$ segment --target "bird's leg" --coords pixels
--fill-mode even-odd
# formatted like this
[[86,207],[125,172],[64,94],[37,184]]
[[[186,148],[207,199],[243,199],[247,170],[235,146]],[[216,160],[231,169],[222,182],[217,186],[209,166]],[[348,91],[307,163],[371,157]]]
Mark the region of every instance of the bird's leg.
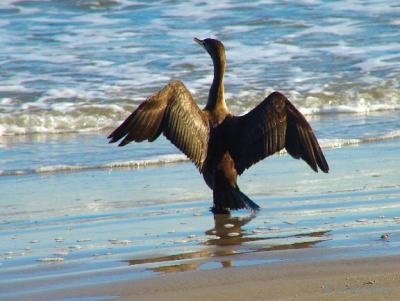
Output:
[[230,215],[230,209],[228,208],[223,208],[214,206],[210,208],[210,211],[215,215],[223,214],[224,215]]

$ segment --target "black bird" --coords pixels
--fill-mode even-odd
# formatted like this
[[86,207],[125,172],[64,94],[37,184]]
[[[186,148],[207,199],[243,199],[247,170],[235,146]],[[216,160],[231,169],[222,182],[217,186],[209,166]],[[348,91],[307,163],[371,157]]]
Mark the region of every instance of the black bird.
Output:
[[224,97],[224,74],[226,66],[225,48],[220,41],[208,38],[204,40],[195,38],[194,41],[201,45],[208,52],[212,59],[214,67],[214,77],[209,93],[207,104],[203,110],[198,107],[191,94],[181,81],[173,81],[139,105],[137,109],[117,128],[108,137],[112,143],[124,138],[118,146],[123,146],[132,141],[140,142],[146,140],[152,142],[162,133],[192,161],[203,175],[205,182],[213,191],[213,203],[212,212],[217,213],[227,213],[231,210],[246,208],[257,211],[260,207],[242,193],[237,184],[237,176],[242,174],[248,168],[259,161],[285,148],[288,153],[295,159],[302,159],[316,172],[320,169],[324,172],[328,172],[329,168],[321,149],[311,127],[304,117],[286,97],[279,92],[273,92],[252,110],[243,116],[233,116],[228,109]]

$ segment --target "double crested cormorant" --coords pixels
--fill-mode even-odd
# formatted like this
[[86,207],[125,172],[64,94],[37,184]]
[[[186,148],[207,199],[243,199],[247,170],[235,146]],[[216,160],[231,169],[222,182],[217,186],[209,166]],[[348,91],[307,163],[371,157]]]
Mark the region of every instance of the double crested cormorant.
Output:
[[213,191],[213,203],[212,212],[217,213],[227,213],[231,210],[246,208],[257,211],[260,207],[240,191],[237,182],[237,176],[242,174],[248,168],[259,161],[285,148],[294,159],[302,159],[316,172],[320,169],[324,172],[328,172],[329,168],[321,149],[311,127],[304,117],[284,95],[278,92],[273,92],[251,111],[242,116],[233,116],[229,111],[225,102],[224,93],[224,74],[226,66],[225,48],[220,41],[208,38],[204,40],[195,38],[194,41],[201,45],[208,52],[212,59],[214,67],[214,77],[209,93],[207,104],[203,110],[199,109],[191,94],[181,81],[173,81],[139,105],[137,109],[116,129],[108,137],[112,143],[124,138],[118,146],[123,146],[132,141],[140,142],[144,140],[153,141],[162,133],[192,161],[203,175],[205,182]]

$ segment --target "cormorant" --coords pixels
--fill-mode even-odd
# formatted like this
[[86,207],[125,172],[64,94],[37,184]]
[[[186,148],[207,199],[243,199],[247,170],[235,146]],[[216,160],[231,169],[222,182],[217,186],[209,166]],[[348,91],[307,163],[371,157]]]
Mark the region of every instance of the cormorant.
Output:
[[328,172],[329,168],[325,158],[311,127],[304,117],[286,97],[281,92],[273,92],[252,110],[243,116],[235,116],[231,114],[227,107],[224,96],[224,74],[226,66],[225,46],[218,40],[209,38],[202,40],[194,38],[211,56],[214,67],[214,77],[209,93],[207,104],[203,110],[198,107],[191,94],[181,81],[174,81],[165,86],[162,90],[147,99],[117,128],[108,137],[112,143],[124,138],[118,146],[123,146],[132,141],[140,142],[146,140],[152,142],[162,133],[192,161],[203,175],[205,182],[213,191],[213,213],[227,213],[231,210],[246,208],[257,211],[260,207],[240,191],[237,182],[237,176],[259,161],[285,148],[288,153],[295,159],[302,159],[316,172],[320,169],[324,172]]

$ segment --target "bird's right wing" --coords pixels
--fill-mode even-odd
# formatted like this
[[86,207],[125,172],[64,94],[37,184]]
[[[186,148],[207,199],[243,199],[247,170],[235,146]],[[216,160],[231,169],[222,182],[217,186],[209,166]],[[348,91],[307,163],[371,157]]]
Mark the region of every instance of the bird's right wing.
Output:
[[291,156],[297,159],[303,159],[315,172],[320,168],[323,172],[328,172],[329,168],[321,149],[311,127],[304,117],[290,102],[284,95],[278,92],[275,92],[271,94],[253,110],[242,116],[232,118],[231,123],[230,140],[228,149],[235,163],[236,170],[240,175],[246,169],[261,160],[285,148]]
[[159,92],[151,96],[145,101],[116,129],[108,136],[110,144],[124,138],[118,146],[123,146],[132,141],[140,142],[144,140],[153,141],[162,133],[177,147],[201,170],[207,154],[210,127],[207,118],[194,101],[192,96],[183,83],[179,81],[175,81],[168,85]]

